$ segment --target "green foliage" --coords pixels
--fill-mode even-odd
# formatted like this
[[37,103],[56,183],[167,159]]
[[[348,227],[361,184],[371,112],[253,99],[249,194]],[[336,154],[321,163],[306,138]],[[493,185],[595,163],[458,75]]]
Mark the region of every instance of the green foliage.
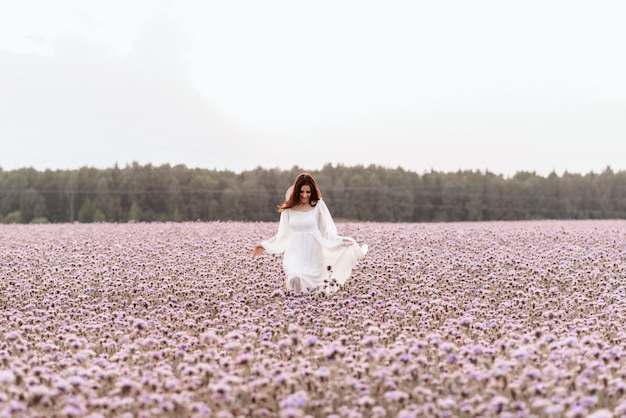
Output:
[[34,218],[31,222],[31,224],[45,224],[49,223],[48,219],[44,217],[36,217],[38,218]]
[[[77,170],[37,171],[31,168],[0,172],[0,219],[3,223],[80,222],[124,222],[240,220],[249,221],[278,221],[277,205],[284,201],[284,194],[298,173],[306,170],[296,167],[286,170],[258,168],[240,173],[164,165],[158,166],[133,164],[122,168],[99,169],[84,167]],[[350,167],[328,164],[320,170],[310,171],[316,178],[333,216],[338,220],[389,222],[434,222],[543,219],[581,219],[626,218],[626,171],[615,172],[609,168],[601,173],[551,175],[543,177],[531,172],[519,172],[509,179],[489,172],[463,171],[448,173],[432,171],[420,174],[399,168],[393,169],[372,165]]]
[[23,220],[20,210],[11,212],[5,216],[4,215],[3,223],[9,224],[18,223],[22,223],[22,218]]

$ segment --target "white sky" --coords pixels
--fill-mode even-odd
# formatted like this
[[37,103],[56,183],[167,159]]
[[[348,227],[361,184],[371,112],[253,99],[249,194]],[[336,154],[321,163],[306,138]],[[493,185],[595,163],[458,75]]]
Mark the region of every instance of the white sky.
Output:
[[626,168],[626,0],[444,0],[440,1],[294,0],[157,1],[153,0],[0,0],[0,168],[10,170],[22,167],[41,169],[124,166],[134,161],[159,165],[165,163],[240,171],[260,167],[319,169],[326,163],[400,166],[413,171],[475,169],[510,175],[525,169],[545,176],[552,171],[584,173]]

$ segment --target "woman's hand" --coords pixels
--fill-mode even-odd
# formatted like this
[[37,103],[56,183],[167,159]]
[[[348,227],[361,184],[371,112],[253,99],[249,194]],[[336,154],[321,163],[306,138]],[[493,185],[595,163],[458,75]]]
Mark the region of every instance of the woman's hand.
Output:
[[255,246],[252,253],[253,258],[255,258],[261,255],[265,250],[263,246],[259,244]]

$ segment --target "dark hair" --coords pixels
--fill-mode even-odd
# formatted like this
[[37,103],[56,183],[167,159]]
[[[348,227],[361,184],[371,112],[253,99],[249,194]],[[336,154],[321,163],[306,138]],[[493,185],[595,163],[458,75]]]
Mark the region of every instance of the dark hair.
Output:
[[311,187],[311,196],[309,202],[310,206],[315,206],[322,197],[321,192],[314,179],[309,173],[302,173],[297,176],[292,187],[291,195],[286,199],[284,203],[278,206],[278,211],[281,212],[295,206],[299,203],[299,197],[301,189],[305,184]]

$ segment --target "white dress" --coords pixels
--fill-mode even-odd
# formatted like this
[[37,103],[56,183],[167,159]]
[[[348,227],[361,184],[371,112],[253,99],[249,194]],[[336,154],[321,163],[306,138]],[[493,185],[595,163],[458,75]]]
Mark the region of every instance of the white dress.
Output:
[[285,282],[287,289],[306,292],[316,289],[322,289],[330,293],[346,282],[358,260],[363,259],[368,249],[367,245],[359,246],[352,238],[339,236],[336,227],[328,209],[323,200],[318,200],[317,204],[308,211],[298,211],[290,209],[286,209],[281,213],[278,231],[275,236],[260,243],[269,254],[284,253],[283,266],[286,276]]

